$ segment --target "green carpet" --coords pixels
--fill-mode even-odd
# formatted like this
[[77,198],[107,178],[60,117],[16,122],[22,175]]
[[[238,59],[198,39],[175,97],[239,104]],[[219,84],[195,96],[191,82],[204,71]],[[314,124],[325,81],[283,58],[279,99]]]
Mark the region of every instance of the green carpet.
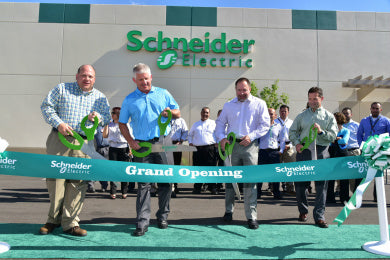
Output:
[[303,258],[341,259],[354,258],[386,258],[384,257],[366,252],[360,247],[366,242],[380,240],[379,225],[344,225],[340,227],[332,225],[327,229],[321,229],[312,225],[262,225],[256,230],[249,230],[246,226],[234,225],[199,226],[189,225],[171,225],[165,230],[161,230],[152,225],[144,237],[134,237],[130,235],[135,228],[134,225],[81,225],[88,230],[88,237],[75,237],[63,234],[61,229],[57,229],[54,233],[44,236],[38,234],[40,225],[34,224],[0,224],[0,241],[6,242],[11,245],[11,250],[0,255],[0,258],[115,258],[142,259],[280,259]]

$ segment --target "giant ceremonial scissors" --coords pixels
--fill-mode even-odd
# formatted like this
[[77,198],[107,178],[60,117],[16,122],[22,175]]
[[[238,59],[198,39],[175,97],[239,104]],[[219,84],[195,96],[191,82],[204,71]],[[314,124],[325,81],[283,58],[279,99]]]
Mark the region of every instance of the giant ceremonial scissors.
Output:
[[[231,160],[231,156],[233,151],[234,144],[235,146],[236,138],[234,132],[230,132],[227,137],[228,142],[225,145],[225,154],[223,154],[221,147],[221,142],[219,142],[218,147],[219,154],[222,160],[223,159],[224,161],[224,165],[227,166],[232,166]],[[241,197],[238,185],[237,183],[232,183],[233,188],[238,199],[241,200]]]
[[172,118],[172,112],[169,110],[165,110],[168,114],[168,119],[163,124],[162,119],[161,113],[158,118],[158,124],[160,132],[159,141],[154,144],[147,142],[142,142],[138,143],[139,146],[149,148],[144,152],[138,152],[132,148],[132,154],[137,157],[144,157],[148,155],[153,152],[161,153],[164,165],[165,164],[173,165],[173,156],[172,152],[181,152],[185,151],[189,152],[198,150],[195,147],[186,145],[173,145],[170,137],[164,136],[167,126],[169,125]]
[[94,125],[90,128],[86,128],[86,123],[88,119],[88,115],[87,114],[82,120],[80,124],[81,129],[83,130],[87,138],[87,140],[86,140],[73,130],[72,129],[73,136],[79,143],[78,145],[70,143],[65,137],[62,133],[58,132],[58,135],[61,142],[67,147],[74,150],[80,150],[85,154],[89,156],[93,159],[99,159],[106,160],[106,158],[97,152],[96,151],[94,143],[94,138],[95,132],[98,126],[99,121],[97,116],[94,117]]

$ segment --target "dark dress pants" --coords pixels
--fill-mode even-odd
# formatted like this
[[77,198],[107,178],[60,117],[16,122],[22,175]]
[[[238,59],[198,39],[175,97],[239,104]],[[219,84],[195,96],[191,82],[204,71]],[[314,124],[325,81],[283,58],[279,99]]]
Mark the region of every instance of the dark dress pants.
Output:
[[[198,146],[196,146],[197,150],[196,152],[193,152],[193,165],[196,166],[216,166],[217,160],[215,150],[215,146],[213,143],[212,145]],[[204,183],[194,183],[194,190],[200,191],[203,184]],[[216,183],[208,183],[208,188],[209,190],[216,189]]]
[[[151,194],[150,196],[151,183],[140,183],[139,181],[138,186],[137,199],[136,203],[137,219],[137,228],[143,228],[149,225],[150,221],[151,209]],[[157,183],[158,187],[158,202],[159,208],[156,214],[157,220],[167,220],[170,209],[169,205],[172,191],[171,187],[171,183]],[[160,153],[150,153],[148,156],[140,158],[141,157],[134,157],[133,160],[134,162],[143,163],[160,164],[164,164],[163,163]],[[137,151],[140,152],[145,152],[148,148],[143,147]]]
[[[344,203],[344,201],[349,201],[349,180],[347,179],[348,180],[342,179],[344,180],[340,180],[340,190],[339,194],[341,203]],[[333,143],[329,148],[330,159],[331,158],[335,158],[348,156],[348,151],[345,149],[341,149],[337,143]],[[327,202],[336,202],[335,197],[335,180],[329,180],[328,182],[327,197]]]
[[[124,148],[121,148],[109,147],[109,160],[120,161],[129,161],[129,158],[128,153],[129,153],[129,149],[128,147]],[[121,193],[125,195],[126,193],[127,195],[129,183],[127,182],[121,182]],[[115,182],[110,182],[110,194],[116,194],[117,192],[117,186]]]
[[[321,220],[325,220],[325,210],[327,190],[328,181],[315,181],[315,191],[316,189],[315,205],[313,211],[313,216],[315,221]],[[296,193],[296,197],[298,205],[298,209],[300,214],[308,214],[308,198],[307,200],[308,192],[308,186],[310,186],[310,182],[295,182]],[[312,144],[309,149],[305,149],[302,153],[297,153],[296,157],[296,161],[308,161],[314,159],[314,148]],[[328,150],[328,146],[323,146],[317,145],[316,147],[318,159],[325,159],[330,157]]]
[[[273,164],[280,163],[280,155],[278,149],[260,149],[259,152],[258,159],[258,163],[259,165],[266,164]],[[279,199],[281,198],[280,186],[280,182],[275,182],[271,183],[273,188],[274,198]],[[262,197],[261,196],[261,193],[262,183],[258,183],[257,194],[258,192],[258,198]]]

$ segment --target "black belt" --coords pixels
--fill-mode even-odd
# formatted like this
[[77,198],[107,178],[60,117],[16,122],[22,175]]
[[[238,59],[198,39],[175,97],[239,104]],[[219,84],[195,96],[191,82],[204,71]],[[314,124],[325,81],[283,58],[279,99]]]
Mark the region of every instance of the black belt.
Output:
[[279,149],[267,148],[266,149],[262,149],[260,150],[273,151],[279,151]]
[[215,144],[211,144],[207,145],[196,146],[194,147],[201,148],[207,148],[213,146],[214,148]]
[[136,139],[136,141],[143,142],[145,142],[154,143],[159,141],[159,138],[157,137],[154,138],[149,140],[142,140]]
[[359,149],[360,148],[350,148],[346,150],[351,151]]
[[[58,129],[53,127],[52,130],[54,132],[59,132]],[[87,137],[79,133],[78,133],[83,139],[87,139]]]

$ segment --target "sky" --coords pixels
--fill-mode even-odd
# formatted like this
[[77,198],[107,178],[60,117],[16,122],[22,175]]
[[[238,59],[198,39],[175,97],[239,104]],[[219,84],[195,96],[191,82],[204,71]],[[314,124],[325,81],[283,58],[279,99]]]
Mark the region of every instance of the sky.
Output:
[[101,4],[152,5],[175,6],[191,6],[214,7],[232,7],[278,9],[316,10],[347,11],[387,12],[390,12],[390,0],[310,0],[241,0],[13,0],[9,0],[7,1],[0,1],[1,2],[29,2],[52,3],[95,4]]

